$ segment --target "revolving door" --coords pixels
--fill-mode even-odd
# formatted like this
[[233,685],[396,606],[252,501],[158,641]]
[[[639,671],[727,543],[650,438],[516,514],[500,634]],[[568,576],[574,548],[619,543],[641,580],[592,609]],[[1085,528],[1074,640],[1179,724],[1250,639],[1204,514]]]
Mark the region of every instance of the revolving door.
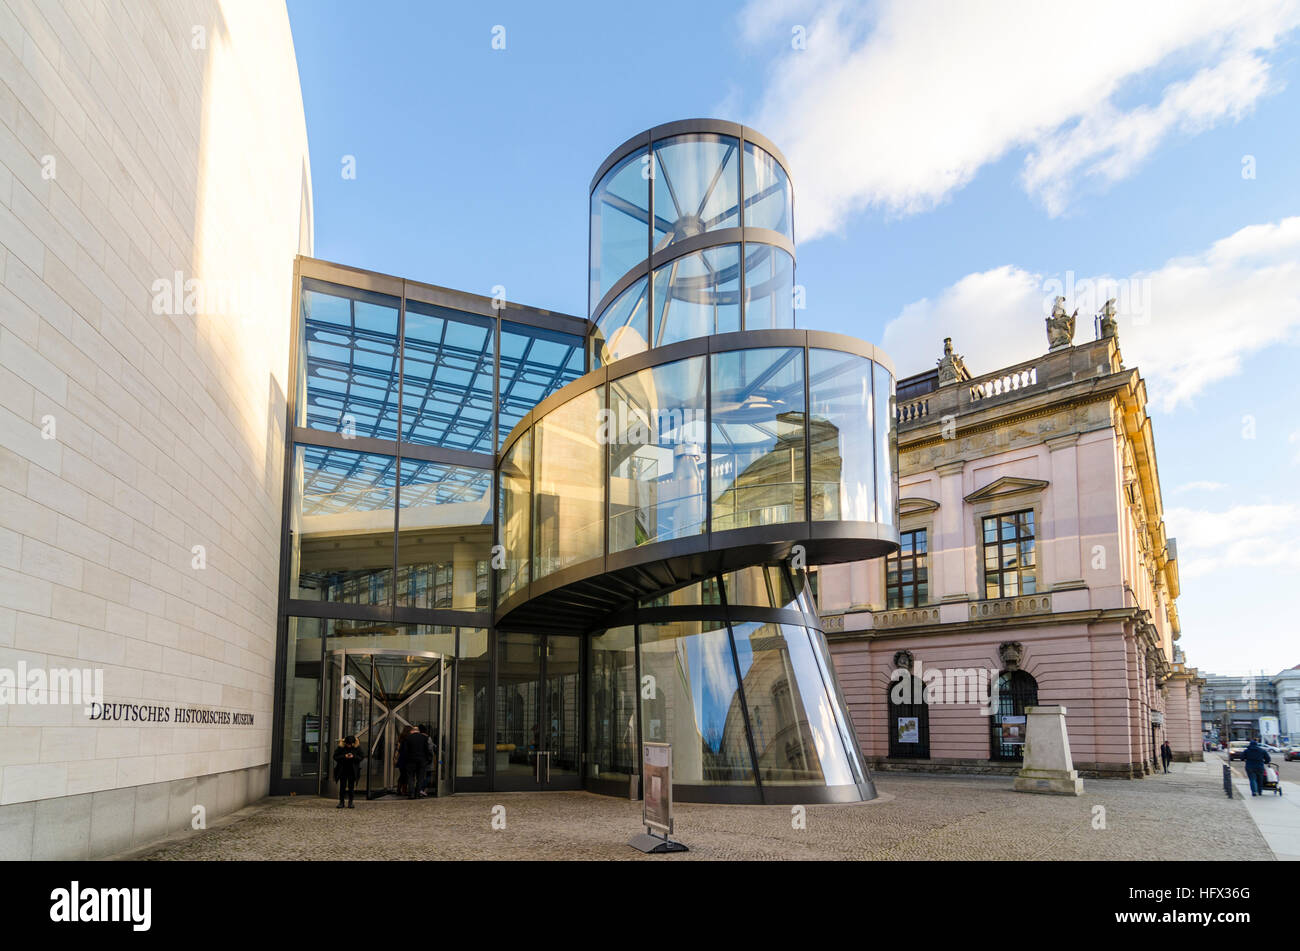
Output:
[[322,750],[321,795],[338,796],[338,785],[333,775],[333,752],[347,735],[355,736],[364,756],[356,791],[368,800],[396,794],[402,778],[397,766],[400,741],[407,728],[426,727],[434,743],[435,759],[427,769],[429,795],[445,795],[449,792],[451,704],[454,660],[438,653],[364,648],[332,650],[328,664],[328,688],[325,699],[325,722],[331,742]]

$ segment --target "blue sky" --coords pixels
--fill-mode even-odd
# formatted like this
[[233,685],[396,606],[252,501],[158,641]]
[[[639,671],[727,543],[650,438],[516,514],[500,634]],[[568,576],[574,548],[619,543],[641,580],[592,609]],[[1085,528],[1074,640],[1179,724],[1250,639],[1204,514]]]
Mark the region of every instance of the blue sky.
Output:
[[[289,0],[312,154],[317,257],[484,294],[503,284],[510,299],[574,314],[584,314],[588,191],[591,176],[607,152],[646,127],[680,118],[714,116],[746,122],[773,139],[789,158],[796,199],[797,279],[808,295],[800,325],[846,332],[886,345],[903,375],[932,366],[949,334],[976,374],[1044,351],[1042,320],[1051,281],[1115,280],[1138,301],[1119,315],[1124,356],[1147,377],[1169,533],[1180,539],[1182,643],[1191,663],[1216,672],[1272,671],[1300,663],[1300,636],[1292,594],[1300,577],[1300,372],[1300,6],[1293,0],[1230,4],[1185,0],[1175,3],[847,3],[805,0],[637,5],[354,3]],[[1105,295],[1080,293],[1068,303],[1090,317]],[[355,156],[356,179],[341,176],[344,156]],[[495,26],[504,27],[505,49],[492,49]]]

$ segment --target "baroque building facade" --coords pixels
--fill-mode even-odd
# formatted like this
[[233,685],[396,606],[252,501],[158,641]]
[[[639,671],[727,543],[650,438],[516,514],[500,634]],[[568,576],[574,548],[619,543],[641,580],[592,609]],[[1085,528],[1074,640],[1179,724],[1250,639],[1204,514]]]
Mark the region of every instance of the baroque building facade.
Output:
[[1020,766],[1025,706],[1063,704],[1075,767],[1086,777],[1140,777],[1157,767],[1160,744],[1167,738],[1179,759],[1201,759],[1199,677],[1177,651],[1179,582],[1175,539],[1167,538],[1145,382],[1136,368],[1125,367],[1109,306],[1097,339],[1074,345],[1073,325],[1058,303],[1048,325],[1050,351],[1035,359],[973,377],[948,339],[936,369],[898,380],[896,407],[901,548],[897,556],[819,569],[819,605],[864,755],[876,769],[1011,773]]

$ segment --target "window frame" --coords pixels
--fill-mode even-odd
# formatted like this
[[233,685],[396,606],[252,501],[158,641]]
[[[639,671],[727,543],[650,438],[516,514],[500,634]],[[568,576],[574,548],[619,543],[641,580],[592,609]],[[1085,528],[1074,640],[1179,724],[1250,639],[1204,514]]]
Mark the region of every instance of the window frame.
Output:
[[[994,511],[977,515],[979,563],[980,600],[1012,598],[1039,594],[1039,586],[1042,576],[1042,567],[1038,545],[1041,517],[1035,505],[1008,511]],[[1024,591],[1024,576],[1027,568],[1022,564],[1021,545],[1027,540],[1033,544],[1034,562],[1032,569],[1035,591],[1029,592]],[[1014,568],[1004,568],[1001,562],[1001,548],[1009,540],[1016,547],[1016,564]],[[1001,538],[1000,521],[1008,517],[1015,517],[1015,533],[1010,540]],[[997,537],[992,543],[985,539],[987,520],[994,520],[999,523]],[[1015,593],[1007,594],[1005,578],[1011,574],[1015,575],[1017,583]],[[998,565],[991,569],[987,563],[989,548],[998,552]],[[1032,533],[1026,536],[1022,532],[1023,518],[1027,514],[1032,520]],[[991,573],[997,577],[998,593],[991,597],[988,591]]]
[[[929,553],[928,524],[899,530],[900,547],[898,552],[886,556],[884,584],[886,610],[902,610],[922,607],[930,603],[931,598],[928,557]],[[925,583],[926,588],[924,601],[919,596],[918,588],[921,583],[917,578],[918,568],[916,546],[916,539],[918,535],[924,538],[926,551],[920,556],[923,560],[920,566],[926,573]],[[912,580],[909,584],[902,581],[904,557],[911,558]],[[913,535],[912,550],[910,556],[903,556],[901,543],[905,535]],[[889,571],[891,564],[897,566],[899,580],[892,585],[889,581]],[[912,590],[913,603],[909,605],[904,604],[903,593],[909,586]],[[897,603],[893,600],[896,591],[898,595]]]

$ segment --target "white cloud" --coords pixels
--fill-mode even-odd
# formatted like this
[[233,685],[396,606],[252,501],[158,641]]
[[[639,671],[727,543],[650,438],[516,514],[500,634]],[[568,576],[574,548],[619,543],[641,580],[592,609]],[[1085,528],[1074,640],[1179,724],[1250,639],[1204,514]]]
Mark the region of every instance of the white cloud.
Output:
[[1125,113],[1104,102],[1083,117],[1075,126],[1047,137],[1026,160],[1023,178],[1027,190],[1038,196],[1051,215],[1060,215],[1067,207],[1076,178],[1089,178],[1105,186],[1129,176],[1175,128],[1188,134],[1202,131],[1225,118],[1239,119],[1263,94],[1268,84],[1268,64],[1258,56],[1240,53],[1201,71],[1187,81],[1168,86],[1160,103],[1154,107],[1140,106]]
[[1300,505],[1255,504],[1234,506],[1222,511],[1168,508],[1164,514],[1169,535],[1177,538],[1180,579],[1196,578],[1226,569],[1269,568],[1300,571],[1300,551],[1294,544],[1294,538],[1300,527]]
[[1181,485],[1173,489],[1174,493],[1180,493],[1192,491],[1200,491],[1213,492],[1220,491],[1227,488],[1227,484],[1213,481],[1193,481]]
[[[1022,182],[1054,214],[1063,209],[1081,180],[1105,185],[1130,174],[1169,134],[1189,134],[1243,114],[1273,87],[1265,55],[1300,22],[1299,0],[1224,3],[1219,0],[1095,0],[1086,4],[1017,0],[947,3],[899,0],[854,5],[840,0],[803,0],[789,8],[775,0],[752,0],[738,18],[742,40],[781,45],[751,124],[780,144],[791,163],[798,198],[799,236],[802,241],[839,229],[852,213],[872,206],[894,215],[928,210],[970,181],[980,168],[1015,149],[1028,150]],[[1166,84],[1153,95],[1154,102],[1120,107],[1116,99],[1158,79]],[[806,50],[791,50],[791,28],[806,27]]]
[[1300,329],[1300,216],[1243,228],[1196,255],[1171,259],[1162,267],[1117,279],[1107,275],[1058,281],[1011,266],[968,275],[933,297],[909,304],[885,328],[881,345],[892,357],[901,377],[932,368],[941,352],[942,338],[951,336],[972,374],[977,376],[1041,355],[1047,348],[1043,321],[1059,286],[1070,309],[1079,308],[1076,342],[1093,337],[1093,317],[1107,296],[1120,296],[1120,343],[1127,366],[1138,366],[1150,383],[1148,393],[1158,407],[1169,411],[1215,382],[1237,374],[1244,359],[1270,345],[1296,340]]

